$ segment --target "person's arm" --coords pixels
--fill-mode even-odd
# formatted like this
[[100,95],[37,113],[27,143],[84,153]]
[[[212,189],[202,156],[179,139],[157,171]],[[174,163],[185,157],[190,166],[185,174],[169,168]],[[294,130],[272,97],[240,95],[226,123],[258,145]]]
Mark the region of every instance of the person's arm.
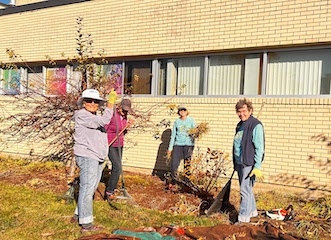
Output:
[[169,145],[168,150],[168,152],[173,150],[174,142],[175,142],[176,132],[176,128],[177,130],[176,125],[177,121],[175,121],[173,126],[171,136]]
[[100,128],[98,127],[103,127],[107,124],[108,124],[112,117],[113,113],[113,109],[111,108],[106,108],[103,114],[104,115],[95,115],[91,113],[86,110],[78,112],[80,113],[74,118],[76,118],[76,122],[88,128],[95,129]]
[[264,152],[264,130],[262,125],[261,124],[257,124],[253,130],[253,143],[255,147],[255,151],[254,162],[255,160],[254,168],[259,169],[261,169],[261,165]]
[[196,126],[196,124],[193,118],[191,118],[192,120],[192,128],[195,128]]
[[108,97],[107,107],[106,107],[104,112],[102,116],[98,115],[89,113],[87,110],[83,111],[80,111],[76,118],[76,122],[77,121],[82,125],[88,128],[95,129],[100,128],[98,127],[103,127],[110,122],[111,118],[112,118],[114,109],[113,108],[115,102],[117,98],[117,93],[116,93],[113,88]]

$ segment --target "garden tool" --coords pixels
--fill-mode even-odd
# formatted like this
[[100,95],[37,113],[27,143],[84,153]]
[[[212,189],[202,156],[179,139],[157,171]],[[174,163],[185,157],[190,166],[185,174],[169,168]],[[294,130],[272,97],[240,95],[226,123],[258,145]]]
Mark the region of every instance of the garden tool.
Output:
[[79,178],[75,178],[69,185],[70,185],[69,189],[62,195],[62,200],[63,198],[66,202],[67,203],[72,203],[76,200],[77,202],[77,194],[79,187]]
[[128,125],[124,127],[116,136],[108,145],[109,146],[113,144],[119,137],[128,127]]
[[217,211],[222,210],[220,211],[225,211],[229,206],[229,200],[231,185],[231,181],[234,174],[235,170],[234,170],[230,178],[221,191],[217,196],[212,204],[206,212],[207,217],[208,216]]
[[[120,196],[116,196],[116,198],[121,199],[133,199],[127,191],[125,187],[124,175],[123,170],[123,165],[122,163],[121,180],[122,185],[120,191],[122,195]],[[120,137],[119,139],[120,134],[122,134],[127,127],[127,126],[120,132],[119,133],[118,125],[118,121],[116,116],[117,112],[115,111],[114,111],[115,113],[114,118],[115,116],[116,132],[116,136],[115,141],[117,138],[118,144],[118,151],[119,157],[121,160],[122,162],[122,154],[120,148]]]
[[278,209],[272,209],[268,211],[266,211],[266,215],[272,219],[285,221],[292,220],[295,216],[295,214],[293,210],[293,206],[291,205],[290,205],[285,209],[282,208]]

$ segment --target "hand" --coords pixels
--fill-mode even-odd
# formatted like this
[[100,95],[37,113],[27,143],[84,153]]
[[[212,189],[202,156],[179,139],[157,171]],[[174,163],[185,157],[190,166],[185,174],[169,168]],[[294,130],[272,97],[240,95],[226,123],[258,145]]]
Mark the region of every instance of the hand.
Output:
[[113,88],[109,94],[108,99],[108,103],[114,105],[114,103],[115,103],[117,99],[117,95],[116,90],[115,92]]
[[258,182],[263,182],[264,178],[264,177],[260,169],[254,168],[251,172],[249,176],[250,177],[252,177],[254,174],[256,179]]
[[169,150],[167,152],[167,159],[169,160],[171,157],[172,152],[173,151]]
[[130,128],[134,123],[134,119],[129,119],[127,122],[127,128]]

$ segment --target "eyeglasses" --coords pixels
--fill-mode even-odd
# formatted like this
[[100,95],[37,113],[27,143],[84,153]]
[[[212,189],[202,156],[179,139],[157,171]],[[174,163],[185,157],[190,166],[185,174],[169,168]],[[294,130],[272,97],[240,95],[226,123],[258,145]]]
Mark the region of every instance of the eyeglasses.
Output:
[[188,109],[181,109],[178,111],[186,111]]
[[92,103],[92,102],[96,104],[99,104],[100,102],[100,100],[92,99],[84,99],[84,102],[88,103]]

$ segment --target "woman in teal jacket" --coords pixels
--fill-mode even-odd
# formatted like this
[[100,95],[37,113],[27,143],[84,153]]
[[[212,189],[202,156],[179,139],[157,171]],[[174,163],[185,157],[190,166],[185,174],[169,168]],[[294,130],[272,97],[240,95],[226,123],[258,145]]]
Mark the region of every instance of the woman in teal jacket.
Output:
[[170,142],[168,149],[168,157],[172,154],[171,175],[171,182],[168,187],[170,189],[174,188],[176,183],[175,178],[181,159],[184,159],[184,164],[185,172],[188,176],[190,173],[190,162],[194,147],[194,138],[189,135],[189,130],[196,127],[194,119],[190,117],[187,109],[183,104],[178,107],[178,112],[179,118],[175,121],[173,126],[172,131]]

